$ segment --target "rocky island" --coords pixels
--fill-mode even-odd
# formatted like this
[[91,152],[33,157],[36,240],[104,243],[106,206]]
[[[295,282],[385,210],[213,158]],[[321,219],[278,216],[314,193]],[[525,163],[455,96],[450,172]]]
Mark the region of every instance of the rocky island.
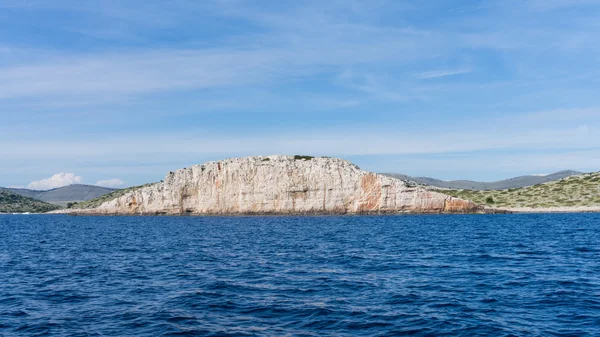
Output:
[[419,187],[412,187],[402,180],[362,170],[348,161],[334,158],[299,156],[257,156],[230,159],[202,164],[168,173],[163,181],[105,196],[101,203],[79,204],[78,208],[57,211],[72,214],[119,215],[233,215],[258,214],[353,214],[406,213],[471,213],[482,212],[483,208],[472,202]]

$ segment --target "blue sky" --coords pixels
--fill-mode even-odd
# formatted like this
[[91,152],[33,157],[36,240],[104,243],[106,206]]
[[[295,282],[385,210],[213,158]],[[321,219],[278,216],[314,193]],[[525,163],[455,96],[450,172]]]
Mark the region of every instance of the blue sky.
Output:
[[367,170],[433,176],[443,179],[494,180],[522,174],[543,174],[565,169],[600,171],[600,66],[600,0],[411,1],[293,1],[193,0],[143,1],[1,0],[0,5],[0,186],[49,186],[69,182],[133,185],[162,179],[167,171],[211,160],[250,155],[289,154],[326,155],[347,158]]

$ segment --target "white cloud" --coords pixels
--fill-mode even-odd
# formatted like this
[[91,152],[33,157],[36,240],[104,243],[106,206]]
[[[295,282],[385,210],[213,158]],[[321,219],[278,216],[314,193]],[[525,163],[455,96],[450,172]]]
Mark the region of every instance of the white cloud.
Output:
[[78,176],[74,173],[66,173],[63,172],[56,174],[49,178],[35,181],[31,182],[26,188],[37,190],[47,190],[73,184],[80,184],[83,180],[81,176]]
[[95,185],[105,187],[111,188],[115,188],[120,187],[124,185],[124,182],[120,179],[117,178],[113,179],[103,180],[97,181]]

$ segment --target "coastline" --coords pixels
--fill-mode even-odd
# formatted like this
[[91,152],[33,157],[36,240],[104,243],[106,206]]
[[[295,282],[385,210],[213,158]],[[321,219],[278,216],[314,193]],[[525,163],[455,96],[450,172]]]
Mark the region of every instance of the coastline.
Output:
[[524,207],[504,208],[512,213],[561,213],[600,213],[600,205],[598,206],[566,206],[558,207],[538,208]]
[[507,213],[506,211],[500,210],[482,210],[478,212],[451,212],[447,211],[443,212],[407,211],[373,211],[351,212],[322,211],[314,212],[235,212],[201,213],[191,212],[187,213],[171,212],[148,212],[132,213],[110,212],[100,212],[93,209],[73,211],[64,209],[66,210],[57,210],[45,213],[43,214],[58,214],[76,216],[181,216],[204,217],[226,217],[249,216],[271,216],[275,217],[288,216],[353,216],[402,215],[449,215],[484,214]]
[[[359,216],[363,215],[367,216],[380,215],[465,215],[469,214],[478,215],[507,214],[544,214],[567,213],[600,213],[600,205],[598,206],[573,206],[542,208],[531,208],[525,207],[496,209],[492,208],[486,208],[479,212],[411,212],[413,211],[397,212],[374,211],[353,213],[349,212],[345,213],[339,212],[260,212],[220,213],[182,213],[154,212],[131,214],[133,213],[99,212],[92,209],[75,211],[66,209],[37,214],[47,214],[51,215],[55,214],[77,216],[175,216],[218,217],[255,216],[342,216],[346,215],[351,216]],[[12,214],[10,213],[0,213],[1,214]]]

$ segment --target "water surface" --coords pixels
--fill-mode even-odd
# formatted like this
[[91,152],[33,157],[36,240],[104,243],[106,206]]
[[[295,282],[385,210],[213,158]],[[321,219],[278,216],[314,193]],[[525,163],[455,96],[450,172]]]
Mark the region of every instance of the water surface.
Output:
[[443,336],[600,336],[600,214],[555,214],[545,215],[364,216],[320,217],[81,217],[32,215],[26,216],[0,215],[0,336],[146,336],[169,335],[211,336],[396,336],[400,335]]

